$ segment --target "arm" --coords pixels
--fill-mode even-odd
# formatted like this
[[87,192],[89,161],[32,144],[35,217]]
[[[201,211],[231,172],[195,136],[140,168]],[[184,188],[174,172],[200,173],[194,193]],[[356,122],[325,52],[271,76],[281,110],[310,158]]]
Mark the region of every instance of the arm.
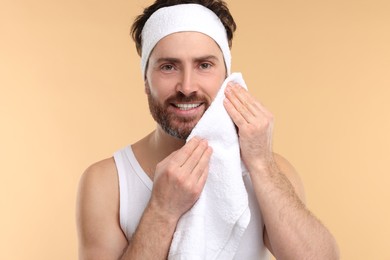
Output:
[[119,194],[118,179],[114,159],[110,158],[97,163],[89,167],[84,173],[80,181],[77,202],[77,226],[79,241],[79,259],[88,260],[119,259],[127,245],[127,240],[120,227],[119,222]]
[[310,212],[304,205],[304,195],[303,186],[296,172],[286,160],[272,152],[272,140],[273,116],[244,89],[238,86],[227,87],[225,107],[239,129],[239,138],[242,158],[249,171],[257,198],[265,222],[265,244],[278,259],[339,259],[338,250],[336,242],[328,230]]
[[[115,165],[112,159],[107,162],[100,163],[89,168],[81,179],[78,200],[78,225],[80,245],[80,259],[166,259],[176,225],[181,215],[191,208],[198,199],[206,181],[208,172],[208,165],[211,154],[211,149],[205,141],[194,138],[180,149],[170,155],[157,165],[155,174],[151,199],[142,217],[139,225],[129,244],[120,228],[119,221],[119,191]],[[104,167],[107,163],[110,166]]]
[[135,234],[123,258],[121,259],[167,259],[169,249],[177,223],[181,216],[193,206],[198,199],[204,187],[208,174],[208,166],[212,151],[205,140],[201,140],[194,138],[179,150],[170,155],[157,165],[155,173],[152,195],[150,200]]

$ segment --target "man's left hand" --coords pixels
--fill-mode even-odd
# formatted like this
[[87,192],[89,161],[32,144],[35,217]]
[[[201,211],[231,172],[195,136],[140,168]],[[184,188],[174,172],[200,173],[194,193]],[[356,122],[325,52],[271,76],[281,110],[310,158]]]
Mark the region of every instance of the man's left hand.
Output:
[[224,104],[228,113],[238,128],[239,140],[242,158],[249,172],[256,167],[264,167],[268,168],[274,161],[272,147],[272,141],[274,118],[272,114],[245,89],[238,84],[230,81],[225,91],[226,98]]

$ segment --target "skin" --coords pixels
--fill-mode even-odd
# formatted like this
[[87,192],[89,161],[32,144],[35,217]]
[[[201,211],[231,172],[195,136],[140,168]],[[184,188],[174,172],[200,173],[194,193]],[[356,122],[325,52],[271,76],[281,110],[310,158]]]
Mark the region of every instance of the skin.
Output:
[[[199,197],[207,179],[209,162],[212,151],[205,140],[194,138],[187,143],[183,140],[168,135],[158,124],[155,130],[132,146],[133,151],[141,166],[153,182],[152,196],[145,210],[138,227],[131,240],[127,241],[119,226],[119,193],[117,171],[112,157],[92,165],[86,170],[80,182],[77,206],[77,221],[79,237],[79,259],[166,259],[174,231],[179,218],[192,207]],[[304,204],[304,191],[302,183],[294,168],[282,157],[272,152],[272,139],[273,115],[247,91],[235,84],[230,84],[226,91],[225,107],[238,128],[240,146],[243,160],[250,173],[257,199],[263,215],[265,225],[264,240],[267,247],[278,259],[338,259],[338,249],[333,237],[329,232],[309,211]],[[226,72],[221,51],[212,39],[202,34],[193,32],[174,33],[164,38],[157,44],[150,57],[145,82],[145,92],[163,107],[168,99],[179,92],[187,96],[196,94],[204,102],[199,106],[185,112],[176,107],[174,102],[166,107],[167,111],[175,116],[170,125],[175,128],[191,129],[202,116],[209,102],[214,98],[226,76]]]

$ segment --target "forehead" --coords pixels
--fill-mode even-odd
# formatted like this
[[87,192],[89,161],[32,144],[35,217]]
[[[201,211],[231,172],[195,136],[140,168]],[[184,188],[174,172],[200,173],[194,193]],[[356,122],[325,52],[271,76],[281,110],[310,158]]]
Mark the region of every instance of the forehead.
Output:
[[213,55],[221,59],[224,57],[221,50],[217,43],[210,37],[202,33],[196,32],[178,32],[169,35],[163,38],[157,43],[150,56],[151,59],[158,58],[162,56],[181,57],[192,56],[192,57],[209,55]]

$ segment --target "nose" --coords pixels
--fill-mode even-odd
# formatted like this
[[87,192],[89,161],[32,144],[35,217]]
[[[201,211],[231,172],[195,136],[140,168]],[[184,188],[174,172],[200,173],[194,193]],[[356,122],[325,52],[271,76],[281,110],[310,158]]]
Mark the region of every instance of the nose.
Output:
[[177,85],[177,91],[180,92],[186,96],[189,96],[198,91],[198,86],[196,82],[196,76],[192,70],[187,68],[185,69],[183,69],[181,74]]

